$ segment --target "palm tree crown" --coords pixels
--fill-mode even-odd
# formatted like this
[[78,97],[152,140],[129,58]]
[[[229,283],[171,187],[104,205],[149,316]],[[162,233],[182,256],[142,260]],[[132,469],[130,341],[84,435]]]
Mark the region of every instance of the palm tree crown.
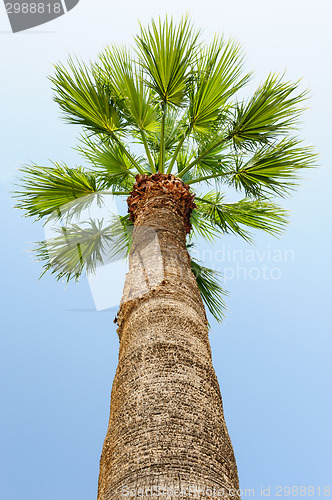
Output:
[[[84,269],[91,270],[102,260],[103,249],[112,241],[114,253],[130,249],[130,229],[133,224],[132,214],[113,218],[106,227],[97,220],[89,220],[83,225],[74,224],[72,217],[97,199],[101,202],[104,194],[128,197],[140,181],[160,174],[171,183],[181,181],[195,198],[189,214],[192,228],[188,243],[189,248],[198,235],[210,240],[224,233],[234,233],[251,242],[251,235],[247,228],[261,229],[275,235],[280,234],[286,223],[286,212],[272,201],[277,196],[282,197],[295,187],[298,170],[315,164],[315,155],[311,147],[304,146],[296,135],[298,121],[307,92],[299,92],[299,83],[286,82],[283,77],[271,73],[247,100],[239,99],[238,94],[252,77],[244,71],[242,50],[236,42],[216,36],[210,44],[202,44],[199,33],[187,17],[177,24],[171,19],[166,18],[142,27],[132,50],[114,45],[105,49],[94,63],[87,65],[71,58],[66,65],[58,64],[51,79],[55,97],[67,122],[82,125],[83,131],[78,148],[87,166],[72,168],[58,162],[47,168],[34,164],[24,167],[19,189],[16,193],[19,208],[37,219],[66,218],[66,224],[51,241],[41,243],[36,247],[37,254],[44,262],[45,271],[49,270],[59,278],[78,278]],[[216,279],[216,272],[203,266],[193,259],[192,265],[203,299],[214,316],[220,320],[223,311],[222,290]],[[228,203],[222,187],[232,187],[243,196],[238,202]]]

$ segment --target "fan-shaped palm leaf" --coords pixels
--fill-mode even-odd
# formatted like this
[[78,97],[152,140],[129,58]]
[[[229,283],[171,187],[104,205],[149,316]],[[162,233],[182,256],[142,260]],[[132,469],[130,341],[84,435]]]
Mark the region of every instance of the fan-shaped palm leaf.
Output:
[[229,135],[233,140],[235,145],[251,148],[257,143],[266,143],[274,139],[281,134],[289,133],[291,127],[295,126],[302,111],[301,104],[307,96],[307,92],[296,93],[300,83],[292,83],[284,82],[280,76],[271,74],[266,80],[257,90],[251,99],[246,102],[238,104],[235,109],[233,122],[229,130]]
[[82,167],[72,168],[54,163],[52,167],[43,167],[35,165],[25,167],[19,170],[25,174],[19,185],[20,191],[15,191],[14,195],[18,200],[16,207],[25,210],[27,216],[32,216],[40,219],[55,213],[62,214],[70,209],[80,211],[90,205],[100,194],[104,187],[103,183],[91,172],[83,169]]
[[216,38],[211,45],[204,49],[200,56],[190,93],[189,118],[191,126],[195,132],[205,133],[210,132],[212,127],[216,127],[220,117],[224,116],[226,102],[237,90],[245,85],[249,78],[249,74],[240,79],[243,69],[243,58],[239,45],[231,40],[227,42],[220,38]]
[[54,86],[55,96],[54,98],[64,113],[65,118],[68,122],[81,125],[94,133],[102,133],[114,136],[115,132],[122,128],[121,115],[114,105],[111,98],[109,91],[94,75],[93,70],[89,70],[83,63],[69,59],[68,64],[69,70],[62,64],[55,65],[55,75],[50,78]]
[[[98,178],[102,179],[106,187],[124,190],[124,195],[132,189],[133,184],[135,180],[135,176],[138,172],[133,169],[133,165],[124,152],[123,148],[116,143],[113,143],[106,138],[104,141],[91,140],[88,136],[81,137],[81,144],[77,148],[82,157],[89,161],[92,165],[98,169]],[[136,162],[140,164],[142,169],[145,167],[139,158],[133,156]]]
[[176,106],[182,105],[183,101],[191,75],[191,65],[196,57],[197,49],[197,40],[198,34],[187,17],[176,26],[172,20],[166,19],[164,23],[159,19],[158,23],[152,22],[148,28],[141,27],[141,33],[136,39],[140,63],[145,73],[145,82],[147,86],[151,88],[155,95],[161,103]]
[[131,55],[127,49],[113,46],[104,51],[100,57],[100,64],[97,66],[101,80],[106,87],[110,89],[110,93],[121,110],[128,123],[141,132],[151,132],[159,128],[158,109],[152,98],[151,92],[144,83],[143,72],[142,68],[133,60]]
[[280,235],[285,228],[287,221],[285,217],[287,213],[286,211],[274,204],[263,200],[254,200],[246,199],[233,203],[223,203],[223,195],[218,192],[210,192],[202,197],[198,197],[194,200],[200,212],[201,210],[202,215],[210,221],[213,226],[220,228],[222,232],[236,234],[251,242],[252,240],[250,233],[241,226],[245,226],[257,229],[263,230],[275,236]]
[[315,162],[316,156],[312,147],[300,145],[297,139],[285,139],[276,144],[265,146],[257,150],[250,159],[246,160],[242,155],[236,159],[235,166],[228,168],[229,175],[223,174],[223,180],[230,185],[234,185],[236,189],[243,190],[247,195],[258,196],[264,195],[268,193],[272,193],[282,196],[295,187],[299,170],[313,166]]

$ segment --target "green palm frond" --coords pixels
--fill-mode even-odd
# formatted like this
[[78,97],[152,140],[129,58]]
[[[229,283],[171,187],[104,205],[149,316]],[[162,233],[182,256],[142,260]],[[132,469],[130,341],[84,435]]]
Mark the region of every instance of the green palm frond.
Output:
[[105,226],[104,221],[97,219],[89,219],[78,224],[69,224],[65,227],[59,227],[54,230],[58,235],[45,241],[39,242],[34,250],[38,260],[44,262],[42,276],[48,271],[55,275],[57,280],[64,279],[67,281],[74,280],[78,281],[83,272],[94,273],[97,266],[101,266],[106,264],[115,258],[118,259],[124,258],[128,255],[131,244],[132,224],[129,220],[129,217],[113,216],[111,224]]
[[62,64],[55,65],[55,75],[49,78],[54,86],[54,99],[59,105],[64,114],[65,118],[69,123],[78,124],[95,133],[99,133],[114,136],[115,132],[123,128],[123,122],[119,111],[115,106],[108,89],[96,78],[92,69],[90,69],[81,62],[69,58],[68,63],[69,70]]
[[222,194],[218,192],[210,192],[202,197],[196,198],[195,202],[199,210],[202,214],[211,224],[225,233],[237,234],[249,242],[252,242],[251,233],[242,228],[245,226],[262,230],[272,235],[277,236],[283,232],[287,223],[286,216],[287,212],[278,206],[265,200],[256,200],[244,199],[234,203],[224,203]]
[[229,129],[229,135],[233,140],[235,146],[253,147],[257,143],[264,144],[274,139],[281,134],[289,133],[290,129],[298,123],[298,119],[303,109],[301,105],[307,96],[307,91],[296,93],[300,83],[292,83],[284,82],[280,76],[271,74],[266,80],[257,90],[251,99],[246,102],[238,104],[235,109],[232,123]]
[[316,160],[316,156],[312,147],[300,145],[299,140],[294,139],[285,139],[272,145],[264,146],[256,151],[250,159],[246,161],[241,157],[235,163],[235,167],[230,167],[228,171],[229,175],[223,177],[224,181],[251,196],[261,196],[270,193],[283,196],[296,187],[296,181],[298,177],[299,170],[313,166]]
[[215,225],[211,223],[211,222],[200,210],[194,209],[192,212],[190,220],[192,226],[192,230],[190,234],[190,241],[195,238],[202,237],[211,243],[215,241],[216,237],[221,233],[220,229]]
[[191,268],[196,278],[196,281],[202,297],[203,301],[206,305],[212,315],[218,322],[222,321],[225,314],[226,306],[222,297],[228,295],[228,292],[221,287],[219,281],[222,276],[219,272],[201,265],[198,260],[191,258]]
[[20,189],[14,192],[14,196],[17,200],[16,207],[22,209],[26,212],[26,216],[36,217],[37,220],[55,213],[60,216],[69,211],[74,211],[78,213],[89,206],[93,202],[98,200],[104,187],[103,183],[98,179],[94,173],[83,169],[82,167],[72,168],[54,163],[52,167],[43,167],[36,165],[27,166],[19,170],[24,174],[18,185]]
[[129,51],[125,48],[113,46],[104,51],[100,56],[100,65],[98,65],[99,75],[101,80],[106,87],[110,89],[110,92],[128,123],[141,132],[152,132],[159,128],[158,109],[152,98],[151,90],[147,88],[144,83],[143,70],[133,59]]
[[[121,189],[127,192],[131,191],[133,185],[135,181],[135,176],[138,172],[133,169],[132,163],[119,145],[111,142],[106,139],[103,141],[92,140],[86,135],[81,137],[81,144],[76,149],[88,162],[98,169],[98,178],[103,179],[104,185],[108,188]],[[143,170],[145,167],[138,157],[134,157],[135,161],[139,163]]]
[[249,74],[241,78],[243,70],[243,58],[239,45],[231,40],[227,42],[220,38],[216,37],[212,44],[201,52],[193,85],[190,92],[189,119],[194,132],[205,133],[211,132],[211,128],[216,126],[219,120],[220,116],[223,117],[225,113],[226,102],[234,93],[245,85],[249,78]]
[[72,224],[65,228],[59,228],[55,231],[60,234],[53,238],[38,243],[35,252],[38,260],[44,262],[42,276],[48,271],[56,275],[57,280],[64,279],[68,282],[73,279],[77,281],[86,267],[87,271],[94,272],[98,264],[103,264],[105,257],[105,247],[110,241],[107,228],[102,229],[103,221],[90,219],[84,224]]
[[191,76],[191,65],[194,61],[197,53],[197,42],[198,34],[187,17],[184,17],[177,27],[172,19],[166,19],[163,23],[160,18],[158,23],[152,20],[151,25],[146,28],[141,27],[141,31],[140,35],[136,37],[137,49],[139,57],[139,61],[143,69],[145,76],[145,83],[153,92],[157,100],[166,105],[177,106],[182,105]]

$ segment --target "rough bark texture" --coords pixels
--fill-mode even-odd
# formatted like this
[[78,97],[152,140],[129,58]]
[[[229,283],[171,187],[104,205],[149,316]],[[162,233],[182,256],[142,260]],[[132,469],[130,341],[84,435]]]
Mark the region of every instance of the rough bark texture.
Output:
[[240,498],[235,492],[239,488],[237,470],[233,450],[224,420],[220,390],[212,364],[205,311],[190,264],[190,258],[186,249],[186,234],[193,201],[191,194],[183,204],[184,193],[181,181],[178,190],[173,188],[166,192],[163,188],[166,176],[161,176],[135,198],[144,179],[139,178],[129,203],[136,203],[131,213],[135,223],[134,237],[129,266],[118,318],[118,332],[120,341],[119,362],[112,388],[110,418],[101,458],[98,494],[98,500],[115,500],[127,498],[205,498],[214,492],[215,498]]
[[173,199],[175,209],[182,218],[185,227],[186,233],[190,233],[191,226],[190,221],[191,212],[196,206],[193,201],[195,196],[189,191],[189,185],[183,183],[182,181],[171,174],[165,174],[157,173],[149,176],[147,175],[137,175],[133,190],[127,201],[130,218],[134,223],[140,210],[145,206],[147,199],[157,194],[162,195],[169,194]]

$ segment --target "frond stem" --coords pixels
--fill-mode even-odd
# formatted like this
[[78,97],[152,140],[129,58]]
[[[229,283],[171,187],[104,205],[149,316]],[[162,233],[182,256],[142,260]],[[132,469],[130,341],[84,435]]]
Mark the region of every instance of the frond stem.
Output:
[[164,173],[165,152],[165,126],[166,106],[164,102],[162,105],[162,114],[161,127],[160,148],[159,168],[159,172]]
[[141,129],[140,132],[143,143],[145,150],[152,172],[155,173],[156,171],[155,165],[149,149],[147,141],[144,130]]
[[171,173],[172,169],[177,157],[180,150],[186,138],[187,138],[191,131],[193,127],[193,124],[190,124],[187,129],[184,133],[183,136],[179,142],[177,147],[172,158],[167,171],[168,174]]
[[201,177],[197,179],[194,179],[190,181],[188,181],[185,183],[189,185],[192,184],[202,182],[210,179],[215,178],[226,176],[231,174],[231,172],[226,172],[224,173],[212,174],[208,176]]

